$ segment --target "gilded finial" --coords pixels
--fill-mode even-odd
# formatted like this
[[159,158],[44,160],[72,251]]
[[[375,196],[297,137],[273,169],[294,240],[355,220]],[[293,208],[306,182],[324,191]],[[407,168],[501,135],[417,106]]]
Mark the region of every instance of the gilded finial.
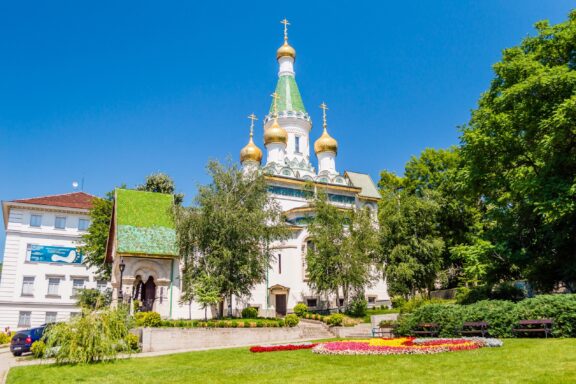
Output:
[[326,110],[328,110],[328,108],[327,106],[323,101],[321,105],[320,106],[320,107],[323,111],[323,127],[325,131],[327,127],[327,123]]
[[288,28],[287,28],[290,24],[286,18],[279,22],[284,25],[284,41],[287,42],[288,40]]
[[274,117],[277,118],[278,116],[278,109],[277,100],[279,99],[279,95],[275,92],[270,96],[273,98],[273,103]]
[[248,116],[249,117],[247,118],[251,120],[250,133],[250,138],[253,138],[254,123],[257,119],[257,118],[253,112],[252,114]]

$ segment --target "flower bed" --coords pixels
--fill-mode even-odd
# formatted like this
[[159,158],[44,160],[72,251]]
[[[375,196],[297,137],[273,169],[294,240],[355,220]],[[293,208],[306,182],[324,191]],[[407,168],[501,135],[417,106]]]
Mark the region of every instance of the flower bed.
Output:
[[484,347],[497,347],[502,346],[502,342],[497,339],[471,338],[441,339],[431,339],[407,337],[401,338],[379,338],[367,339],[345,340],[323,343],[319,344],[311,350],[315,353],[321,354],[356,355],[381,355],[404,354],[428,354],[466,350],[472,350]]
[[306,343],[304,344],[289,344],[283,345],[261,346],[254,346],[250,348],[250,351],[256,353],[265,352],[284,351],[288,351],[306,349],[310,349],[318,345],[314,343]]

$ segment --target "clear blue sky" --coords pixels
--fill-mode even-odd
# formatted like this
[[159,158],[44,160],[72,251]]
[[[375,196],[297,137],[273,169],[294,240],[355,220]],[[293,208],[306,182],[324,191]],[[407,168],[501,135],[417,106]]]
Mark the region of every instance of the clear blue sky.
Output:
[[[278,73],[275,52],[282,42],[282,17],[291,20],[290,41],[297,51],[296,72],[304,102],[314,121],[312,141],[319,135],[321,111],[317,106],[324,100],[329,106],[330,133],[340,142],[337,169],[370,173],[376,181],[382,168],[401,173],[407,160],[427,147],[443,148],[458,143],[458,126],[467,122],[481,92],[486,90],[492,77],[491,65],[500,59],[501,49],[518,44],[524,36],[534,33],[533,23],[544,18],[556,23],[565,20],[573,2],[568,0],[430,1],[405,2],[291,1],[196,2],[186,1],[35,1],[5,1],[0,3],[0,200],[6,200],[69,192],[72,181],[84,179],[84,191],[100,196],[122,182],[132,187],[154,171],[170,173],[189,202],[198,184],[207,182],[204,167],[209,158],[224,159],[229,155],[237,161],[240,148],[247,142],[249,113],[254,112],[261,118],[267,110]],[[262,148],[261,124],[255,136]],[[0,248],[3,254],[4,234],[2,230]]]

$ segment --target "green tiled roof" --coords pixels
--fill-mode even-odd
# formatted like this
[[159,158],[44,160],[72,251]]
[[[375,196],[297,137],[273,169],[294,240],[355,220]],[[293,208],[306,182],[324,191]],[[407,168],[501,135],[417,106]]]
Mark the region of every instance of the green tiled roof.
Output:
[[[307,113],[305,108],[296,82],[294,76],[290,75],[283,75],[279,77],[275,92],[278,94],[278,112],[291,111]],[[273,105],[273,101],[270,108],[270,113],[274,113]]]
[[173,202],[173,195],[124,189],[117,189],[115,204],[117,240],[117,253],[177,256],[176,235],[174,224],[170,213]]

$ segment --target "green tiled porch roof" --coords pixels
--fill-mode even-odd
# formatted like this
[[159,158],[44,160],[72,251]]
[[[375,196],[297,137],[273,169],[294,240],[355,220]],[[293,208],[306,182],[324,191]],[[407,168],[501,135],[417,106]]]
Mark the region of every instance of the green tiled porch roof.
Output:
[[136,254],[160,256],[178,256],[175,227],[170,213],[173,202],[173,195],[124,189],[116,189],[115,209],[117,249],[117,254]]
[[[278,94],[278,112],[291,111],[306,113],[306,109],[305,108],[296,82],[294,76],[288,75],[283,75],[279,77],[275,92]],[[269,113],[274,113],[273,102],[272,102]]]

